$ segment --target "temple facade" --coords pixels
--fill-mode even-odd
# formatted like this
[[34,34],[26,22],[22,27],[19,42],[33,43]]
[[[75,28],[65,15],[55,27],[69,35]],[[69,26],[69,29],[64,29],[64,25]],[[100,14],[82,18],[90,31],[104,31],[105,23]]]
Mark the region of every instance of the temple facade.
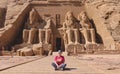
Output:
[[89,18],[88,18],[87,14],[84,9],[84,8],[80,2],[79,1],[75,2],[74,1],[70,3],[68,2],[61,1],[58,3],[55,1],[49,1],[51,2],[43,3],[33,3],[29,12],[28,18],[27,19],[24,25],[22,36],[23,43],[35,45],[32,47],[42,47],[42,50],[52,51],[56,51],[61,50],[67,52],[73,53],[75,54],[86,50],[87,49],[91,49],[92,52],[95,48],[97,50],[98,46],[99,48],[99,43],[96,42],[96,35],[97,35],[95,31],[94,24],[91,23]]
[[[34,1],[30,1],[29,0],[30,4],[26,6],[26,7],[23,11],[18,18],[20,18],[21,19],[17,19],[18,23],[21,21],[23,22],[22,25],[16,26],[17,27],[19,27],[19,37],[17,37],[13,40],[16,41],[16,45],[14,41],[14,45],[13,48],[17,51],[18,55],[25,55],[42,54],[46,54],[44,53],[50,54],[51,52],[55,52],[59,50],[73,54],[75,54],[85,52],[89,53],[88,52],[92,53],[95,51],[104,49],[104,45],[101,40],[102,38],[97,34],[94,22],[89,18],[83,4],[82,5],[82,1],[70,1],[60,0],[56,1],[52,0],[36,1],[32,0]],[[23,17],[22,19],[19,17]],[[18,46],[17,48],[15,47]],[[9,26],[8,24],[7,26]],[[16,29],[17,31],[17,28]]]

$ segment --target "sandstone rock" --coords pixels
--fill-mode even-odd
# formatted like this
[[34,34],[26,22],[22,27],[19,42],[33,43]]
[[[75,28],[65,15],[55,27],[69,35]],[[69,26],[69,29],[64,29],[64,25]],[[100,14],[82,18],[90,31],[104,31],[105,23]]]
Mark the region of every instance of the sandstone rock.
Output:
[[[90,16],[93,20],[95,24],[98,24],[95,26],[97,31],[101,36],[103,38],[103,42],[107,48],[107,49],[111,49],[112,44],[113,46],[114,41],[117,41],[118,41],[118,39],[116,40],[116,38],[118,38],[117,32],[119,32],[119,30],[116,31],[116,29],[119,25],[120,17],[119,13],[120,11],[120,6],[119,8],[120,4],[120,1],[118,0],[86,0],[86,6],[88,6],[88,7],[87,11],[88,9],[89,18]],[[90,10],[93,12],[89,13],[89,11]],[[98,29],[100,28],[103,30]],[[89,9],[90,6],[91,9]],[[113,35],[115,35],[116,33],[116,36]],[[92,13],[94,14],[91,14]],[[105,28],[102,28],[103,27]]]
[[8,5],[8,7],[6,17],[6,22],[5,23],[6,25],[10,23],[13,23],[14,18],[15,20],[15,16],[17,16],[17,15],[20,11],[22,7],[21,5],[15,5],[17,4],[14,5],[10,4],[12,5]]
[[7,5],[7,0],[3,0],[1,1],[0,2],[0,28],[4,27],[5,18]]
[[6,8],[0,8],[0,28],[4,27],[5,18],[6,12]]
[[31,48],[25,47],[23,48],[22,48],[18,50],[17,51],[17,55],[20,56],[32,56],[33,54],[33,50]]
[[34,44],[33,47],[33,51],[35,55],[42,55],[43,53],[43,49],[42,44]]
[[94,6],[98,9],[101,14],[100,16],[105,18],[102,18],[106,20],[101,22],[105,22],[106,25],[109,30],[114,30],[119,24],[120,26],[120,12],[119,14],[120,10],[120,6],[119,8],[120,4],[120,1],[118,0],[86,0],[90,2],[88,3]]
[[0,8],[7,8],[7,2],[8,4],[7,0],[1,0],[0,3]]

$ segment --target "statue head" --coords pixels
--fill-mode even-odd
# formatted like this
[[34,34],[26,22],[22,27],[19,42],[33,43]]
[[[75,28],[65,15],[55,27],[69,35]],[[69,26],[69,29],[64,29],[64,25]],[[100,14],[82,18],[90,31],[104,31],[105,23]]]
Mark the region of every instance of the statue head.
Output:
[[78,21],[79,19],[81,26],[82,24],[82,27],[88,28],[88,29],[92,27],[92,26],[87,15],[85,11],[82,11],[78,16]]
[[74,15],[72,11],[69,11],[66,13],[65,20],[74,20],[75,16],[74,18]]
[[87,16],[85,11],[82,11],[78,16],[78,20],[82,21],[86,21],[87,20]]
[[32,8],[31,12],[35,12],[35,10],[36,9]]

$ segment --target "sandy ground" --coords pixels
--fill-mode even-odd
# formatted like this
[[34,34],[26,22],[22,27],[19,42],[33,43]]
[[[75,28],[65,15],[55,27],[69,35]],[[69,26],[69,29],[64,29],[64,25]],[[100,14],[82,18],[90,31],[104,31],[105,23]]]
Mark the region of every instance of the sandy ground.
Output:
[[13,56],[15,57],[7,56],[0,56],[0,70],[5,69],[10,67],[15,66],[29,62],[37,59],[42,58],[39,56],[23,56],[25,57],[19,56]]
[[[1,71],[0,74],[17,74],[15,73],[20,74],[49,74],[47,73],[52,74],[120,74],[120,57],[119,53],[118,55],[82,55],[82,54],[78,56],[65,56],[67,65],[67,69],[68,68],[71,70],[62,72],[60,71],[54,71],[54,70],[51,65],[52,60],[53,62],[53,57],[55,56],[48,56],[41,59],[40,59],[27,63],[17,66]],[[14,64],[19,63],[22,61],[23,62],[24,60],[28,61],[28,59],[35,59],[39,57],[37,56],[30,57],[32,56],[25,57],[20,57],[16,56],[12,58],[8,56],[9,57],[5,56],[7,57],[0,57],[0,68],[2,68],[7,65],[8,66],[9,64],[9,66]]]
[[85,62],[88,62],[88,64],[96,65],[98,67],[103,70],[113,70],[120,69],[120,55],[80,55],[79,54],[78,59],[81,60]]

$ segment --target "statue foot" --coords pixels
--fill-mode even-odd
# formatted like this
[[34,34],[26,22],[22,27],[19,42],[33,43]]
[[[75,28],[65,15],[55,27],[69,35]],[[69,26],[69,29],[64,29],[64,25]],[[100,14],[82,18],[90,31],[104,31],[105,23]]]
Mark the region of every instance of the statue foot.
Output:
[[75,44],[81,44],[79,42],[75,42]]
[[98,44],[96,42],[92,42],[92,44]]
[[69,44],[75,44],[73,42],[69,42]]
[[27,44],[33,44],[29,42],[28,42]]
[[91,42],[86,42],[86,44],[84,45],[93,44]]
[[48,44],[50,43],[46,43],[44,44]]

